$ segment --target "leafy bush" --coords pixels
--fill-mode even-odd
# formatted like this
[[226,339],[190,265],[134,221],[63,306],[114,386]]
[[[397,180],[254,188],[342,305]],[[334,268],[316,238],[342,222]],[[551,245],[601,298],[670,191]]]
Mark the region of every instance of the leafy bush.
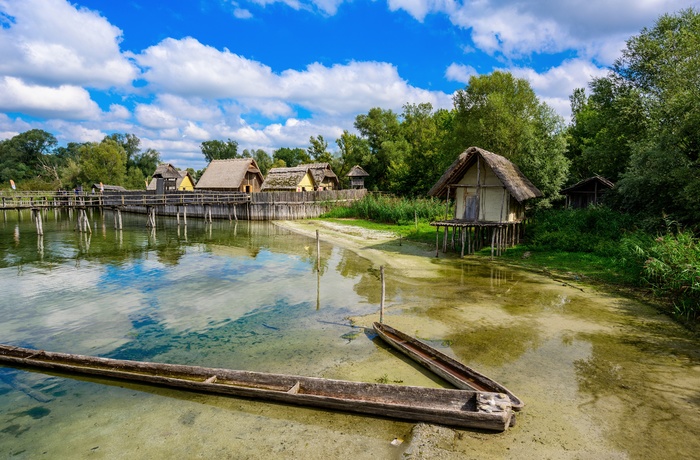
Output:
[[368,194],[360,200],[354,202],[349,206],[337,207],[322,215],[322,217],[331,218],[357,218],[371,220],[377,222],[396,224],[405,224],[413,222],[417,218],[424,221],[431,221],[444,217],[445,205],[436,199],[400,198],[386,195]]

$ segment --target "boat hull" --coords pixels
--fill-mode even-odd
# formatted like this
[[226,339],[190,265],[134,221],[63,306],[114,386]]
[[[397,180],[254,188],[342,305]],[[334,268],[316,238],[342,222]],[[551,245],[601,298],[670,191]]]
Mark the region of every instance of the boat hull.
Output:
[[429,369],[434,373],[449,382],[457,388],[465,390],[489,392],[506,394],[511,402],[513,410],[517,411],[522,409],[524,403],[508,389],[499,383],[407,334],[382,323],[374,322],[373,326],[375,331],[387,344]]
[[[131,361],[52,352],[0,345],[0,363],[17,368],[45,369],[69,376],[75,374],[91,375],[195,391],[365,414],[398,419],[496,431],[503,431],[513,424],[514,419],[510,405],[493,404],[494,393],[355,382],[299,376],[159,363]],[[484,400],[491,401],[491,405],[483,404]]]

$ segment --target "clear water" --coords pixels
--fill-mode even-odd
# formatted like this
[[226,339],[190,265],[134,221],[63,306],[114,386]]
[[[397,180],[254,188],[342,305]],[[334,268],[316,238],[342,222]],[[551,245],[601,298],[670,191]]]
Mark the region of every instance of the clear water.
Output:
[[[28,213],[6,212],[0,218],[0,342],[28,347],[118,358],[429,386],[449,386],[383,346],[367,330],[349,325],[369,326],[377,318],[380,293],[378,267],[371,257],[322,242],[320,272],[316,268],[316,241],[269,223],[189,220],[186,228],[172,220],[159,220],[155,233],[145,227],[145,216],[124,215],[124,231],[114,230],[111,213],[90,215],[92,234],[74,232],[75,216],[50,211],[43,217],[44,236],[40,239]],[[614,458],[692,458],[700,449],[700,341],[647,306],[585,286],[583,291],[522,271],[452,259],[433,259],[430,250],[388,270],[386,322],[425,340],[505,384],[527,403],[516,427],[501,435],[459,431],[412,458]],[[400,458],[407,444],[392,446],[392,439],[410,440],[413,424],[382,419],[164,389],[92,378],[71,378],[0,367],[0,458],[338,458]],[[402,257],[394,245],[378,247],[393,258]]]

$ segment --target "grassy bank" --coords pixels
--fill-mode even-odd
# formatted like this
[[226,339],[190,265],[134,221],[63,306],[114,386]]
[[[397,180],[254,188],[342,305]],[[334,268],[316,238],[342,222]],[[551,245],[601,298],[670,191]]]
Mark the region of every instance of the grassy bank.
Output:
[[[653,235],[636,228],[634,218],[603,207],[580,210],[546,210],[535,213],[526,228],[524,243],[506,251],[498,260],[530,269],[621,287],[651,294],[673,315],[688,323],[697,324],[700,319],[700,243],[691,231],[668,222],[665,230]],[[395,232],[407,240],[430,245],[435,245],[435,228],[428,223],[444,216],[444,205],[431,200],[410,200],[369,197],[352,207],[328,214],[324,218],[369,229]],[[486,248],[470,257],[490,257],[490,248]]]

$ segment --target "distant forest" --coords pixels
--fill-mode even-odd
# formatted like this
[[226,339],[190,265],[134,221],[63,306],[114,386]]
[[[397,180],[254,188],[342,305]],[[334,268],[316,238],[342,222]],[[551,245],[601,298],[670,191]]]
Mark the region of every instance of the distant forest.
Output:
[[[236,140],[211,140],[200,143],[206,160],[253,156],[264,173],[274,166],[291,166],[312,162],[329,162],[342,182],[352,166],[359,164],[370,174],[365,183],[369,189],[410,197],[423,196],[460,153],[470,146],[477,146],[509,158],[545,195],[536,205],[542,209],[561,203],[560,190],[585,178],[600,174],[617,184],[607,196],[608,206],[652,222],[664,218],[687,224],[700,223],[700,53],[700,14],[691,9],[660,17],[653,26],[628,39],[621,56],[604,77],[591,80],[586,88],[576,89],[570,97],[573,118],[568,123],[545,103],[539,100],[528,81],[500,71],[471,78],[467,86],[454,94],[452,110],[434,110],[430,104],[406,104],[400,114],[377,107],[355,117],[355,133],[345,130],[331,153],[323,136],[310,137],[308,148],[280,148],[270,153],[263,150],[239,150]],[[0,188],[7,189],[11,178],[21,190],[67,189],[97,182],[141,190],[161,160],[160,151],[139,149],[140,141],[134,134],[110,134],[100,142],[74,143],[59,147],[54,135],[36,128],[0,142]],[[189,170],[196,179],[202,171]]]

